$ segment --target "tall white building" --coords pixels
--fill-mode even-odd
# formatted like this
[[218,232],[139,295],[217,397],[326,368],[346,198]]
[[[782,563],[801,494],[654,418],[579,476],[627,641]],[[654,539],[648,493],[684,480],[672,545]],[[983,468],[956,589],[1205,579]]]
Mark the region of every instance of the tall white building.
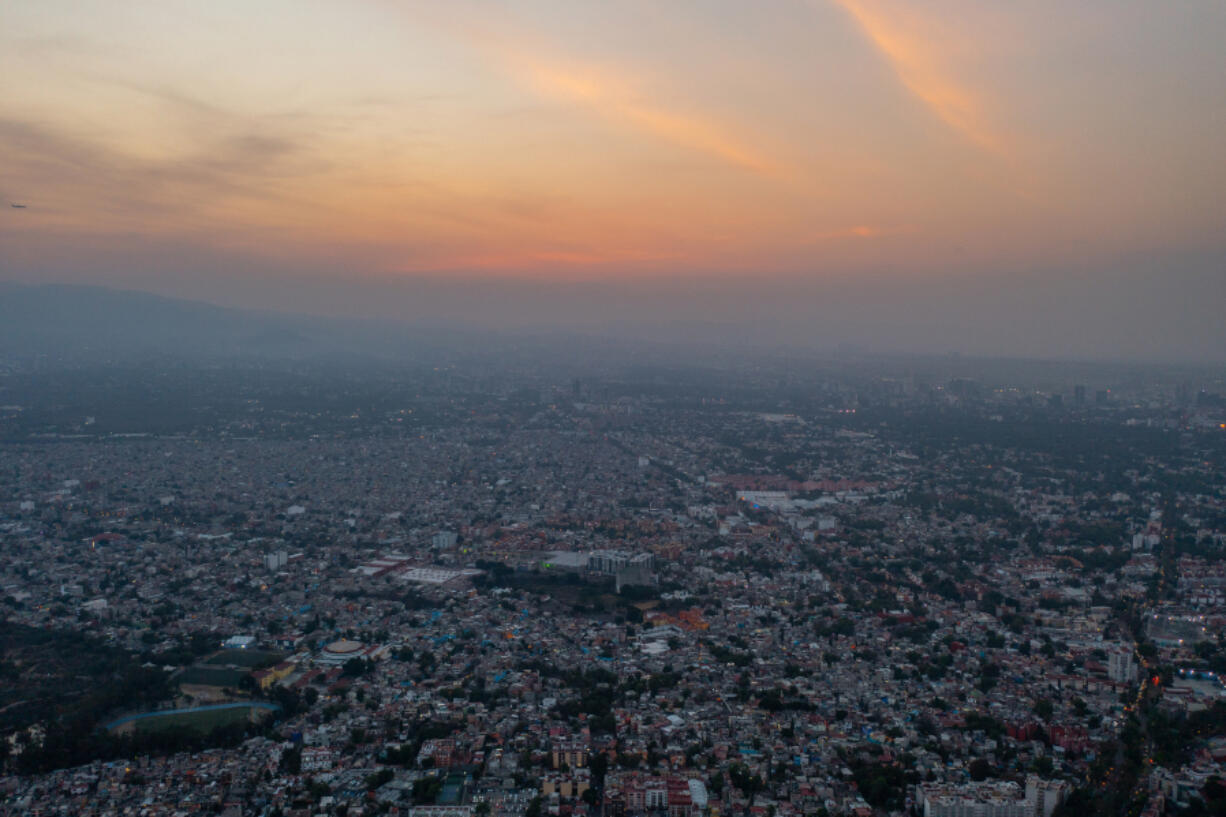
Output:
[[1056,808],[1065,800],[1070,791],[1070,785],[1067,781],[1043,780],[1034,775],[1027,777],[1026,786],[1026,800],[1033,805],[1035,817],[1051,817]]
[[1111,650],[1108,655],[1108,677],[1113,681],[1120,683],[1134,683],[1138,678],[1138,668],[1132,650],[1124,645],[1119,645]]
[[1069,784],[1064,781],[1045,781],[1032,774],[1027,780],[1024,791],[1017,783],[1004,781],[987,781],[962,785],[926,785],[921,788],[920,795],[924,817],[1050,817],[1058,805],[1068,796]]
[[288,564],[288,554],[286,550],[282,549],[265,555],[265,565],[267,570],[276,571]]
[[615,550],[599,550],[589,553],[588,569],[592,571],[612,575],[616,574],[619,569],[627,567],[641,567],[650,571],[654,566],[654,555],[648,552],[633,554],[625,551]]

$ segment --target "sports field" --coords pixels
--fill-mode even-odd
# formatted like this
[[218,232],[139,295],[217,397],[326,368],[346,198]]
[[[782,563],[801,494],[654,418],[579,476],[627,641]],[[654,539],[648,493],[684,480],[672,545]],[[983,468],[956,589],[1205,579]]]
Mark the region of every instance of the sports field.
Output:
[[241,649],[231,649],[221,651],[209,656],[202,663],[214,666],[225,666],[230,665],[254,669],[270,666],[280,661],[286,656],[282,653],[261,650]]
[[127,728],[147,732],[174,730],[191,730],[206,734],[220,727],[247,720],[253,716],[264,717],[276,709],[275,705],[256,702],[223,704],[162,712],[150,712],[126,717],[106,725],[108,730]]

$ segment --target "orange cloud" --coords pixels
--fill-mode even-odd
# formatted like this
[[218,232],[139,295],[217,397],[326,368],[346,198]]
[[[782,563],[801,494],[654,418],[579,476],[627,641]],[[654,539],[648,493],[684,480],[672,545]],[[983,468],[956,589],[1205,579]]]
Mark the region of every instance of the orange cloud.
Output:
[[858,225],[849,228],[819,233],[810,236],[803,243],[809,244],[844,239],[864,239],[881,237],[887,233],[881,229],[865,225]]
[[982,103],[970,89],[953,76],[942,59],[940,46],[916,31],[919,21],[903,17],[904,13],[913,11],[912,7],[885,9],[881,0],[831,0],[850,14],[876,48],[888,61],[905,87],[947,126],[978,146],[994,153],[1003,153],[1003,141],[987,120]]
[[751,147],[727,133],[724,128],[698,117],[671,112],[655,106],[644,100],[625,83],[587,67],[551,65],[539,60],[514,59],[531,79],[535,88],[551,96],[578,103],[609,119],[758,174],[771,175],[778,171],[776,164]]
[[655,137],[759,175],[777,175],[781,170],[780,165],[744,136],[735,133],[735,128],[696,113],[670,110],[652,100],[643,89],[644,84],[612,69],[598,66],[588,61],[547,56],[551,49],[505,21],[500,22],[496,33],[491,29],[453,20],[449,24],[440,20],[440,24],[456,34],[465,42],[510,71],[513,79],[543,96],[580,106],[609,121],[633,131]]

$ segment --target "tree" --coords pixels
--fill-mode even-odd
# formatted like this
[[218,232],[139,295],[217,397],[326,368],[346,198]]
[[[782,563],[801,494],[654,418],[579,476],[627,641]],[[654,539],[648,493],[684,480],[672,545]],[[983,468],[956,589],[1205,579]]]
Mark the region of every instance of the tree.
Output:
[[589,768],[593,783],[599,786],[603,784],[603,780],[607,772],[608,766],[608,756],[603,752],[599,752],[591,757],[589,763]]
[[301,764],[302,746],[295,746],[281,755],[280,768],[286,773],[292,775],[298,775],[301,771]]
[[443,780],[438,777],[424,777],[415,781],[412,788],[411,795],[415,805],[422,805],[433,804],[443,785]]
[[750,798],[751,802],[754,795],[763,788],[764,784],[760,776],[751,774],[750,770],[743,764],[735,763],[729,769],[729,776],[734,786],[742,791]]
[[325,796],[329,795],[331,791],[330,787],[325,782],[311,780],[309,784],[308,789],[311,799],[317,802]]
[[376,790],[394,778],[394,772],[390,769],[384,768],[373,774],[367,776],[365,782],[367,790]]
[[969,766],[968,770],[972,780],[976,782],[980,782],[992,776],[993,769],[990,763],[986,760],[982,758],[976,758]]

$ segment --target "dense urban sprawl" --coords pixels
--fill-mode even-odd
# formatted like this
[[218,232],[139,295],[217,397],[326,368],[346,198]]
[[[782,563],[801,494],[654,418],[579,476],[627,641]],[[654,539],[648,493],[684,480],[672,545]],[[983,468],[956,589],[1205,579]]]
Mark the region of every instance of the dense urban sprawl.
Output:
[[510,385],[436,379],[398,405],[350,406],[343,389],[316,412],[268,396],[218,397],[226,411],[103,433],[105,412],[46,427],[28,405],[0,406],[0,528],[3,629],[0,814],[410,815],[420,817],[792,815],[909,813],[943,815],[1166,814],[1225,806],[1226,560],[1226,404],[1214,393],[1181,386],[1051,391],[902,376],[803,384],[768,381],[730,396],[680,383],[587,379]]

